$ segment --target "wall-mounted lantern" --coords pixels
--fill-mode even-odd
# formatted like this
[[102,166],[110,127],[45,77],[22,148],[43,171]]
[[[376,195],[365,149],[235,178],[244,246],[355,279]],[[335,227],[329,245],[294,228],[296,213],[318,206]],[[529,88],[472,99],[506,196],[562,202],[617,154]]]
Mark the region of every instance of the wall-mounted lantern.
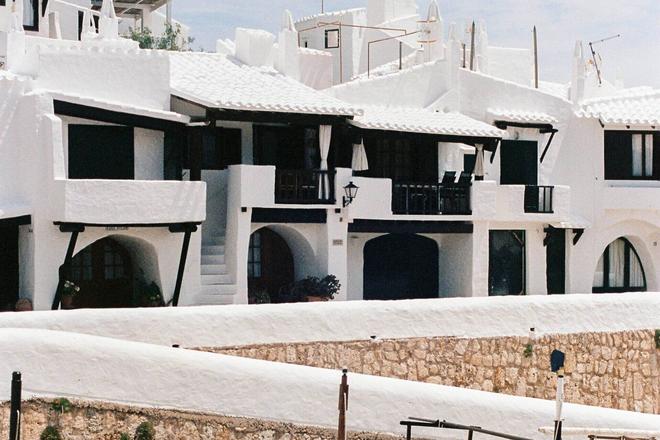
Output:
[[352,181],[349,184],[344,187],[345,195],[343,198],[343,207],[345,208],[351,204],[356,197],[359,189],[358,185],[357,187]]

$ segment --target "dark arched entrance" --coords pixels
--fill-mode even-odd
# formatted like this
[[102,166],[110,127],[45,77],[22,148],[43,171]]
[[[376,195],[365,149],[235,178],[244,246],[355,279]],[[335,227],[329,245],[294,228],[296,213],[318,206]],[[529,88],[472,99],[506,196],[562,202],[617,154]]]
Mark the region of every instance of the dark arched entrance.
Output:
[[439,288],[439,253],[437,243],[430,239],[418,235],[406,234],[390,234],[373,239],[367,242],[364,249],[364,288],[363,295],[365,300],[385,300],[431,298],[437,297]]
[[250,240],[248,258],[248,293],[250,302],[269,302],[276,303],[280,302],[279,295],[280,288],[294,282],[294,262],[292,253],[286,242],[279,234],[268,228],[262,228],[252,234]]
[[80,292],[74,296],[72,308],[121,308],[134,307],[133,295],[134,291],[134,278],[130,253],[118,242],[110,238],[104,238],[90,245],[78,253],[72,260],[71,275],[71,281],[80,287]]

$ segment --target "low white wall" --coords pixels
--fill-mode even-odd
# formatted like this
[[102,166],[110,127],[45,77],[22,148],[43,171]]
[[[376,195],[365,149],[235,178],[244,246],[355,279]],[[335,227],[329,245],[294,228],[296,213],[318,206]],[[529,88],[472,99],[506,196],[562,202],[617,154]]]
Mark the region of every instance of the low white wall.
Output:
[[[381,338],[399,338],[433,336],[482,337],[507,336],[525,336],[533,326],[539,334],[573,333],[601,331],[617,331],[660,328],[660,294],[585,295],[435,299],[389,302],[337,301],[319,304],[309,303],[277,305],[252,305],[156,309],[150,310],[81,310],[62,312],[44,312],[0,314],[0,328],[38,328],[68,331],[166,345],[179,344],[190,347],[242,345],[295,342],[363,340],[375,335]],[[149,322],[149,331],[145,331],[145,322]]]
[[206,202],[205,198],[206,184],[202,182],[178,181],[139,181],[117,180],[55,180],[53,187],[53,200],[59,201],[52,206],[53,221],[98,224],[132,224],[200,222],[206,218]]
[[[251,417],[334,428],[337,418],[337,392],[341,373],[337,371],[219,355],[81,335],[48,331],[7,329],[0,331],[0,377],[10,377],[11,371],[22,370],[25,396],[77,397],[136,405],[201,411],[234,416]],[[351,393],[347,421],[348,429],[404,434],[404,429],[398,422],[410,416],[446,419],[458,423],[475,425],[538,439],[538,428],[552,424],[555,402],[380,377],[351,374],[349,380]],[[657,429],[660,424],[660,416],[568,404],[564,404],[565,426],[598,426],[602,428]],[[443,438],[456,438],[456,432],[451,430],[419,431],[416,435],[431,434]],[[0,400],[9,398],[10,380],[0,381]]]

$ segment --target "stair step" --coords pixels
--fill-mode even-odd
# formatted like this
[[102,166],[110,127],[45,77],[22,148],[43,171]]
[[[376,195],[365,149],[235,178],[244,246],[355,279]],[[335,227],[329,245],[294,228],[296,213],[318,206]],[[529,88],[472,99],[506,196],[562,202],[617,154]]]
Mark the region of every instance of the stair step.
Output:
[[227,268],[226,264],[201,264],[201,275],[222,275],[227,274]]
[[212,285],[231,284],[232,280],[230,274],[223,274],[219,275],[201,275],[201,284],[205,286]]
[[200,291],[200,295],[211,296],[232,296],[236,294],[237,288],[235,284],[217,284],[215,285],[202,285]]
[[202,255],[201,260],[201,264],[204,265],[214,265],[225,264],[225,258],[224,254],[220,255]]
[[213,245],[224,245],[225,243],[225,237],[226,236],[222,235],[220,236],[203,237],[203,242],[202,244],[205,246],[208,245],[212,246]]
[[225,251],[225,246],[223,245],[203,245],[202,248],[202,255],[223,255]]

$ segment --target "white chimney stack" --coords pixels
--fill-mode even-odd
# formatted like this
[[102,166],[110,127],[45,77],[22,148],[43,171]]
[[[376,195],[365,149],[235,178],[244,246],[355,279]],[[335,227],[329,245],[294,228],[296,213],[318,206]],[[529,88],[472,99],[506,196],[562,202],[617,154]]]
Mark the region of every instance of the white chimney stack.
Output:
[[575,46],[573,60],[573,66],[571,83],[570,98],[574,105],[577,105],[584,96],[585,84],[585,70],[586,66],[582,41],[577,40]]
[[427,60],[436,60],[444,58],[444,25],[443,20],[440,14],[440,10],[436,0],[432,0],[429,6],[427,18],[428,23],[427,24],[428,33],[427,38],[433,42],[426,46],[430,52],[427,56]]
[[278,39],[278,51],[277,56],[276,69],[288,76],[296,80],[300,80],[300,60],[298,42],[298,33],[295,28],[293,17],[289,10],[285,10],[282,17],[282,24]]
[[116,15],[113,0],[103,0],[103,1],[100,13],[101,14],[99,22],[99,36],[104,39],[115,40],[119,38],[119,21]]

